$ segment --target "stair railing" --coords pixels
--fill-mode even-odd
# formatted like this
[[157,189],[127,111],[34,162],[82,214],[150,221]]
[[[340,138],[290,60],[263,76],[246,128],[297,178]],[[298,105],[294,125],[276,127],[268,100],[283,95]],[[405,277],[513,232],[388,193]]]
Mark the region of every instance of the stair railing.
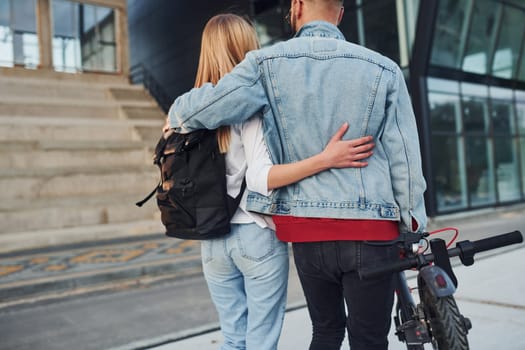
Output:
[[130,67],[130,82],[133,84],[142,84],[153,98],[154,98],[163,111],[167,114],[170,107],[173,101],[173,99],[167,94],[162,86],[156,79],[143,63],[140,63]]

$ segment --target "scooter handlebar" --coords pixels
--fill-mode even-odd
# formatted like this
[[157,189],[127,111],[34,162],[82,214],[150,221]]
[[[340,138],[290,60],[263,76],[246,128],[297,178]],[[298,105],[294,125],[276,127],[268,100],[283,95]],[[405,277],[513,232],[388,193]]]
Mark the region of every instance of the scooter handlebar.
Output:
[[[462,249],[460,247],[466,243],[472,248],[472,254],[477,253],[502,247],[523,242],[523,237],[520,231],[515,231],[486,238],[470,242],[471,241],[462,241],[457,243],[455,248],[449,249],[448,252],[451,257],[463,254]],[[383,262],[379,265],[369,266],[361,268],[358,272],[361,279],[369,279],[380,276],[387,273],[392,273],[410,269],[418,266],[418,259],[414,257],[409,257],[403,259],[389,262],[387,261]],[[432,262],[434,259],[433,253],[424,254],[422,258],[428,262]]]
[[506,246],[523,242],[523,237],[520,231],[515,231],[478,240],[472,242],[474,250],[476,253],[494,249]]

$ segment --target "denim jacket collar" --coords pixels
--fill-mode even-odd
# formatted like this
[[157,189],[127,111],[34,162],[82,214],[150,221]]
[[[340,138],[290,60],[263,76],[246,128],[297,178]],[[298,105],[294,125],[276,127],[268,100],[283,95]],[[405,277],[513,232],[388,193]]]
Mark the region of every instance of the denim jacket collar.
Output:
[[341,40],[345,40],[344,36],[341,32],[335,25],[325,21],[312,21],[303,25],[294,37],[319,37],[332,38]]

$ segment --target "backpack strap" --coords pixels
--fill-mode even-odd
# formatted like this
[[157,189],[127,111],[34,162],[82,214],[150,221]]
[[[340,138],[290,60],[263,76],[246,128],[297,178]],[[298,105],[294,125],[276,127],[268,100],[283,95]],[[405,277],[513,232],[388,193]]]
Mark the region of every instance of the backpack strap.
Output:
[[160,181],[158,185],[154,188],[152,192],[146,196],[143,200],[140,201],[135,203],[137,205],[135,206],[141,207],[150,199],[151,199],[156,192],[159,187],[162,183],[162,181]]
[[[156,146],[154,154],[154,158],[153,163],[156,165],[160,166],[160,160],[168,143],[168,139],[171,134],[166,134],[162,136],[161,137]],[[151,192],[144,199],[140,201],[135,203],[137,207],[142,207],[156,192],[158,188],[162,185],[162,178],[159,182]]]
[[228,209],[230,217],[230,219],[232,218],[238,208],[243,195],[246,188],[246,180],[244,177],[243,180],[239,194],[231,201],[228,202]]

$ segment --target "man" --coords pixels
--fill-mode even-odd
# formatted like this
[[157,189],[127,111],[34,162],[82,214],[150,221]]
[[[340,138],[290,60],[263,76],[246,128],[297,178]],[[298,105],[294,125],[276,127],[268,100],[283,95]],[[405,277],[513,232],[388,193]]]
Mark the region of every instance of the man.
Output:
[[248,195],[248,209],[274,216],[278,238],[292,243],[295,261],[313,325],[313,333],[310,349],[339,350],[347,328],[352,350],[387,350],[393,299],[393,274],[370,280],[360,280],[357,269],[366,264],[395,258],[398,253],[392,242],[402,231],[423,232],[427,223],[423,197],[426,186],[421,169],[421,161],[415,120],[402,72],[396,64],[387,58],[365,48],[347,42],[337,27],[343,16],[343,2],[339,0],[292,0],[289,15],[291,25],[296,34],[294,38],[267,48],[250,52],[240,64],[214,86],[209,84],[183,95],[176,100],[169,112],[170,126],[181,131],[239,123],[258,113],[263,117],[265,138],[273,163],[278,164],[294,162],[320,152],[329,138],[344,121],[350,124],[349,139],[372,134],[375,144],[374,154],[367,160],[368,166],[363,168],[331,169],[275,191],[268,198],[253,192]]

